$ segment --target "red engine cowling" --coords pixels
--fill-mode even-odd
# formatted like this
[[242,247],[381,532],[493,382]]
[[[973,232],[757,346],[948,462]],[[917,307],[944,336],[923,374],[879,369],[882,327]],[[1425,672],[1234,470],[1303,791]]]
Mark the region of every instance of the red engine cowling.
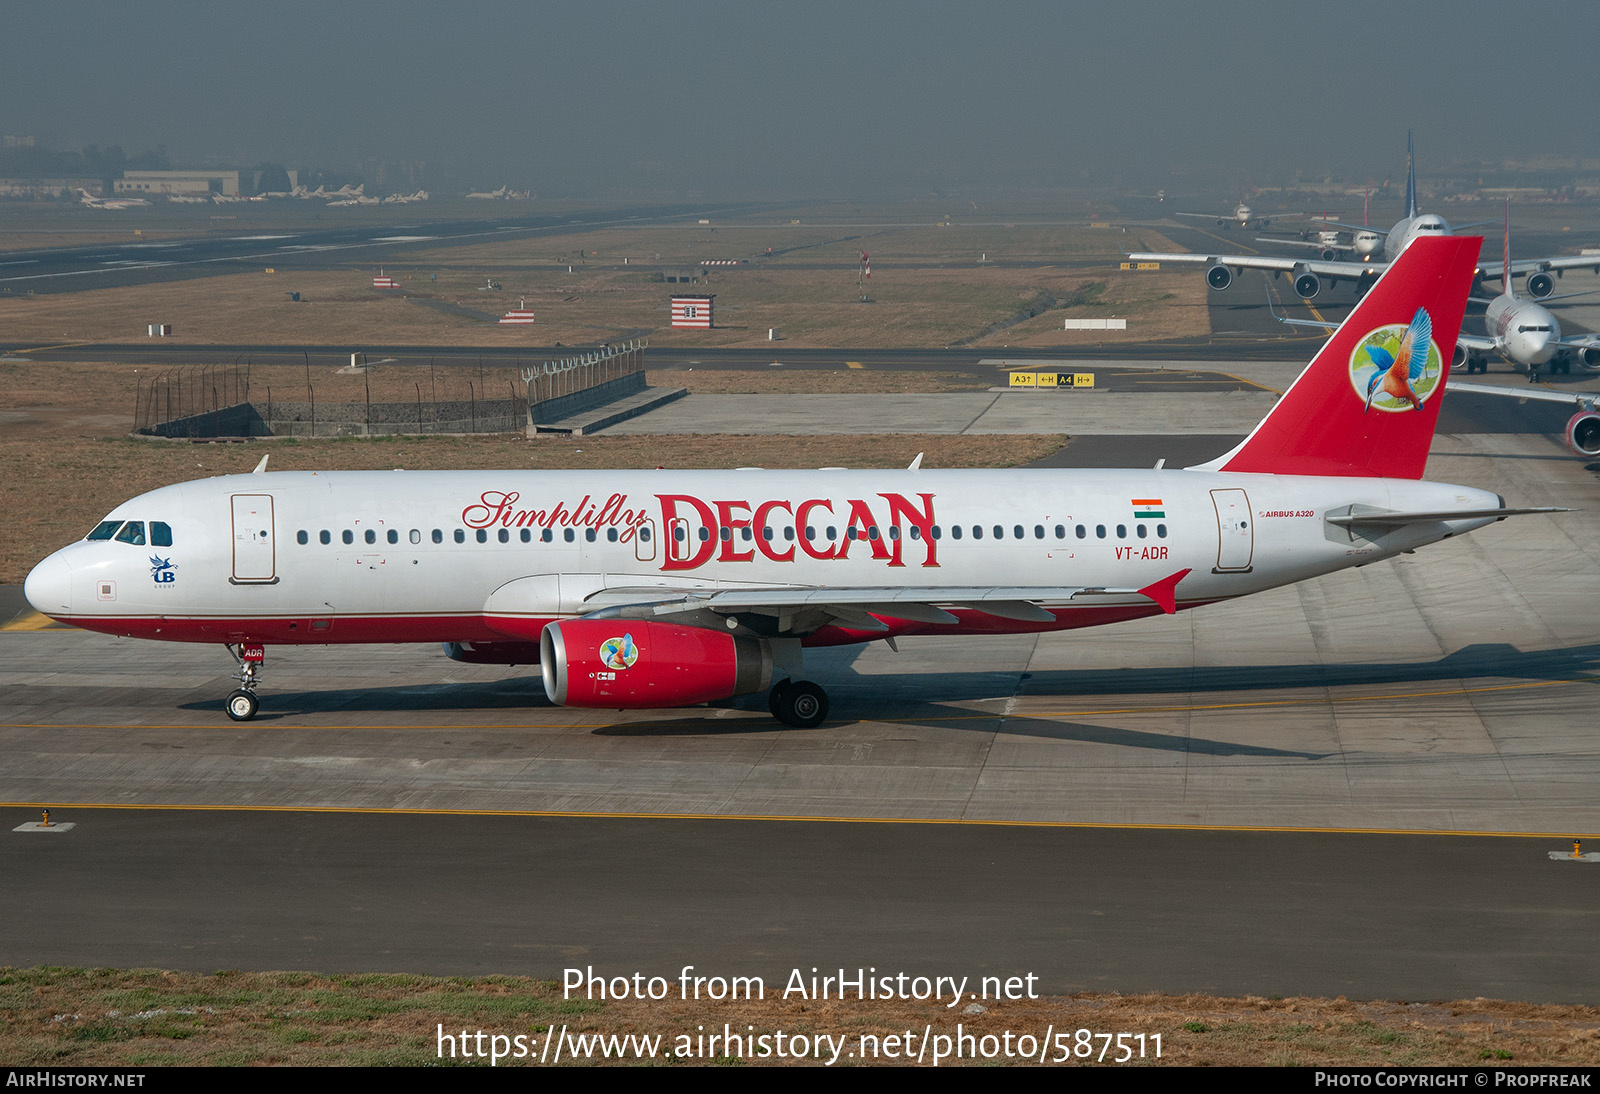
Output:
[[541,665],[545,691],[552,702],[567,706],[630,709],[674,707],[713,701],[766,689],[771,685],[772,657],[767,642],[713,630],[641,620],[570,620],[549,624],[541,634]]
[[1600,454],[1600,414],[1593,411],[1584,411],[1573,416],[1567,424],[1565,433],[1567,446],[1578,455],[1592,458]]

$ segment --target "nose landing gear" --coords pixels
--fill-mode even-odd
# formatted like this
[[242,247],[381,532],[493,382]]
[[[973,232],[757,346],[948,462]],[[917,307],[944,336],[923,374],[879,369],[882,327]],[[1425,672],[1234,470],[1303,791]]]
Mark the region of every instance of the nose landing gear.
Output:
[[255,693],[260,669],[264,662],[264,646],[252,643],[239,643],[237,649],[231,644],[226,647],[239,666],[239,672],[233,677],[242,685],[227,697],[225,707],[229,717],[235,721],[249,721],[255,717],[259,708],[259,701]]

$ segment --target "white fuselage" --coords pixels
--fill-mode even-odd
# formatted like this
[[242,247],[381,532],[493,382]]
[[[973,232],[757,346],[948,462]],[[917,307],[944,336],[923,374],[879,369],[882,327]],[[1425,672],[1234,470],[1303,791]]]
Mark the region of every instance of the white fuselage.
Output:
[[[1376,560],[1480,526],[1493,518],[1434,522],[1363,534],[1324,522],[1350,505],[1423,512],[1497,507],[1497,495],[1465,487],[1407,480],[1257,475],[1170,470],[1041,470],[284,472],[215,478],[161,488],[117,506],[96,534],[55,552],[28,576],[25,595],[43,613],[90,629],[169,640],[228,642],[535,641],[545,621],[586,614],[586,600],[600,591],[802,587],[828,589],[1020,587],[1124,590],[1124,594],[1042,600],[1055,622],[1026,622],[973,612],[958,624],[891,623],[891,633],[1066,629],[1157,613],[1161,609],[1133,590],[1188,569],[1175,589],[1178,608],[1231,598]],[[807,642],[851,641],[883,636],[836,628]]]
[[1501,294],[1489,304],[1485,313],[1486,334],[1495,342],[1498,352],[1511,362],[1526,367],[1535,367],[1549,362],[1555,354],[1560,342],[1560,329],[1555,317],[1542,305],[1507,294]]
[[1444,218],[1435,214],[1420,214],[1414,217],[1403,218],[1392,227],[1383,242],[1384,260],[1391,263],[1416,239],[1422,236],[1447,236],[1452,234],[1451,226]]

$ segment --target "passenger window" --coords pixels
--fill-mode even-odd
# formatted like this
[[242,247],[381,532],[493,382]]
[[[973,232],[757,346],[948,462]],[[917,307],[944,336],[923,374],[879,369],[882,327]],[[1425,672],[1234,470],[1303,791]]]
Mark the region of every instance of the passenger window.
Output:
[[932,538],[935,540],[942,540],[942,527],[938,525],[934,525],[932,528]]
[[607,529],[607,537],[608,541],[614,543],[618,541],[618,533],[615,527],[611,527]]
[[93,541],[110,540],[123,522],[119,520],[103,521],[91,531],[85,539]]
[[1082,539],[1086,538],[1087,534],[1087,529],[1085,525],[1079,524],[1075,526],[1075,531],[1077,538]]
[[486,543],[488,538],[487,531],[486,529],[478,529],[476,532],[476,538],[478,543]]
[[[170,526],[166,522],[152,521],[150,525],[150,534],[152,546],[172,547],[172,534]],[[302,532],[300,541],[303,545],[306,541],[305,537],[306,533]]]
[[888,538],[896,541],[900,539],[900,531],[898,526],[891,526],[888,530]]
[[442,544],[443,540],[443,534],[441,529],[436,528],[432,530],[431,536],[433,544]]
[[637,531],[639,539],[644,542],[649,542],[651,539],[651,529],[647,526],[640,526]]
[[1167,538],[1167,528],[1165,524],[1162,524],[1158,524],[1157,529],[1157,534],[1159,538]]
[[879,538],[879,530],[877,526],[868,526],[867,532],[868,538],[872,541],[877,541]]
[[304,530],[299,530],[296,537],[298,545],[306,545],[309,541],[308,533]]
[[569,543],[575,542],[576,539],[575,530],[569,527],[569,528],[564,529],[564,540]]
[[709,529],[701,525],[697,530],[699,540],[703,542],[709,540],[710,536]]
[[1117,527],[1117,535],[1119,539],[1127,537],[1126,525],[1119,524]]
[[585,540],[588,542],[595,542],[597,538],[596,530],[592,528],[585,529]]
[[1136,533],[1139,538],[1146,538],[1148,534],[1148,527],[1142,524],[1136,526]]
[[542,529],[541,540],[546,543],[553,542],[554,538],[553,530],[549,528]]
[[961,539],[963,534],[961,525],[956,525],[952,527],[952,537],[957,540]]
[[413,545],[421,543],[421,533],[419,529],[411,529],[409,536],[410,541]]
[[1041,539],[1045,538],[1045,531],[1043,525],[1036,525],[1034,530],[1035,538],[1037,539]]
[[458,529],[460,528],[454,530],[454,541],[459,544],[464,543],[466,538],[464,529]]
[[530,529],[526,528],[522,528],[520,532],[520,540],[524,543],[530,543],[532,539],[532,534]]
[[146,542],[144,525],[143,521],[128,521],[114,537],[118,541],[142,547]]
[[323,545],[329,545],[331,542],[331,533],[327,530],[323,530],[319,532],[319,542]]
[[[1024,538],[1024,529],[1022,525],[1014,526],[1014,537],[1018,539]],[[1040,533],[1042,539],[1042,529]]]
[[982,526],[974,525],[972,529],[972,538],[977,539],[981,539],[983,535]]
[[1106,525],[1096,525],[1096,537],[1102,539],[1106,538]]
[[1066,538],[1066,531],[1064,525],[1056,525],[1054,530],[1056,539],[1060,540]]
[[391,545],[399,543],[399,535],[397,529],[390,529],[387,533],[387,540]]
[[508,543],[510,539],[509,529],[503,528],[498,530],[498,538],[500,543]]
[[364,538],[365,542],[370,545],[376,543],[376,534],[375,530],[370,528],[365,531]]

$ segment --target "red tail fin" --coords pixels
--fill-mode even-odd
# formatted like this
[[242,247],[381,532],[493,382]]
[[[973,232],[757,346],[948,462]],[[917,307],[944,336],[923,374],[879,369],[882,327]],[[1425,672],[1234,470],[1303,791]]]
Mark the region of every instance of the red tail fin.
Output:
[[[1204,467],[1211,471],[1421,479],[1435,428],[1440,402],[1482,242],[1481,238],[1447,236],[1416,239],[1384,273],[1258,427],[1233,451]],[[1431,321],[1431,343],[1426,354],[1407,354],[1409,361],[1396,359],[1409,328],[1423,328],[1419,310]]]

